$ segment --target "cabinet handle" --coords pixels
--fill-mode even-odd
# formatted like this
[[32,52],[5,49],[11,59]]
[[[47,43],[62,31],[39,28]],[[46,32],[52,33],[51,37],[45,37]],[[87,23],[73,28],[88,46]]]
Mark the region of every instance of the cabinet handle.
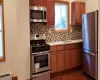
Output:
[[89,53],[93,56],[95,56],[95,53]]

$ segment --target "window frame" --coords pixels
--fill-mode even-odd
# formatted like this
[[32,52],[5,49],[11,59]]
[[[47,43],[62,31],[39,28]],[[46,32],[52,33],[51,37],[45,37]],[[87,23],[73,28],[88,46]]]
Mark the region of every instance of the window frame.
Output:
[[3,51],[3,55],[1,59],[0,57],[0,62],[4,62],[5,60],[5,38],[4,25],[4,0],[0,0],[0,2],[2,5],[2,40],[3,38],[2,43]]
[[69,32],[70,30],[70,6],[69,1],[61,1],[55,0],[55,3],[66,4],[67,4],[68,8],[68,18],[67,16],[68,20],[68,26],[67,30],[61,29],[57,30],[56,28],[55,31],[59,31],[60,32],[65,31]]

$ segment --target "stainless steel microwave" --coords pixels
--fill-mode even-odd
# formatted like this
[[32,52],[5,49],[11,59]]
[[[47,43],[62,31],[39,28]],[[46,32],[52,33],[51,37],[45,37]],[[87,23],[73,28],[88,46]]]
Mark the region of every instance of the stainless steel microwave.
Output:
[[46,7],[33,6],[30,6],[30,22],[47,22],[46,13]]

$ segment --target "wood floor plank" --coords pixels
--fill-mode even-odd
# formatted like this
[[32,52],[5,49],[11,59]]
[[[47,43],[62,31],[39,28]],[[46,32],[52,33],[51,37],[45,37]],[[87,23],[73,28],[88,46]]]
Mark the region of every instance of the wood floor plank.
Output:
[[56,78],[50,80],[93,80],[91,79],[85,75],[80,71],[75,71],[77,72],[68,73],[70,74],[65,74],[61,76],[56,77]]

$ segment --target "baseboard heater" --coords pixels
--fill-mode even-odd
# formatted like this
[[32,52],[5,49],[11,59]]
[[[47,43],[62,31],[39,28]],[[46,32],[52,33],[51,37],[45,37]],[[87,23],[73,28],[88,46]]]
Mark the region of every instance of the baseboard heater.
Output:
[[12,80],[12,78],[11,73],[6,74],[0,75],[0,80]]

